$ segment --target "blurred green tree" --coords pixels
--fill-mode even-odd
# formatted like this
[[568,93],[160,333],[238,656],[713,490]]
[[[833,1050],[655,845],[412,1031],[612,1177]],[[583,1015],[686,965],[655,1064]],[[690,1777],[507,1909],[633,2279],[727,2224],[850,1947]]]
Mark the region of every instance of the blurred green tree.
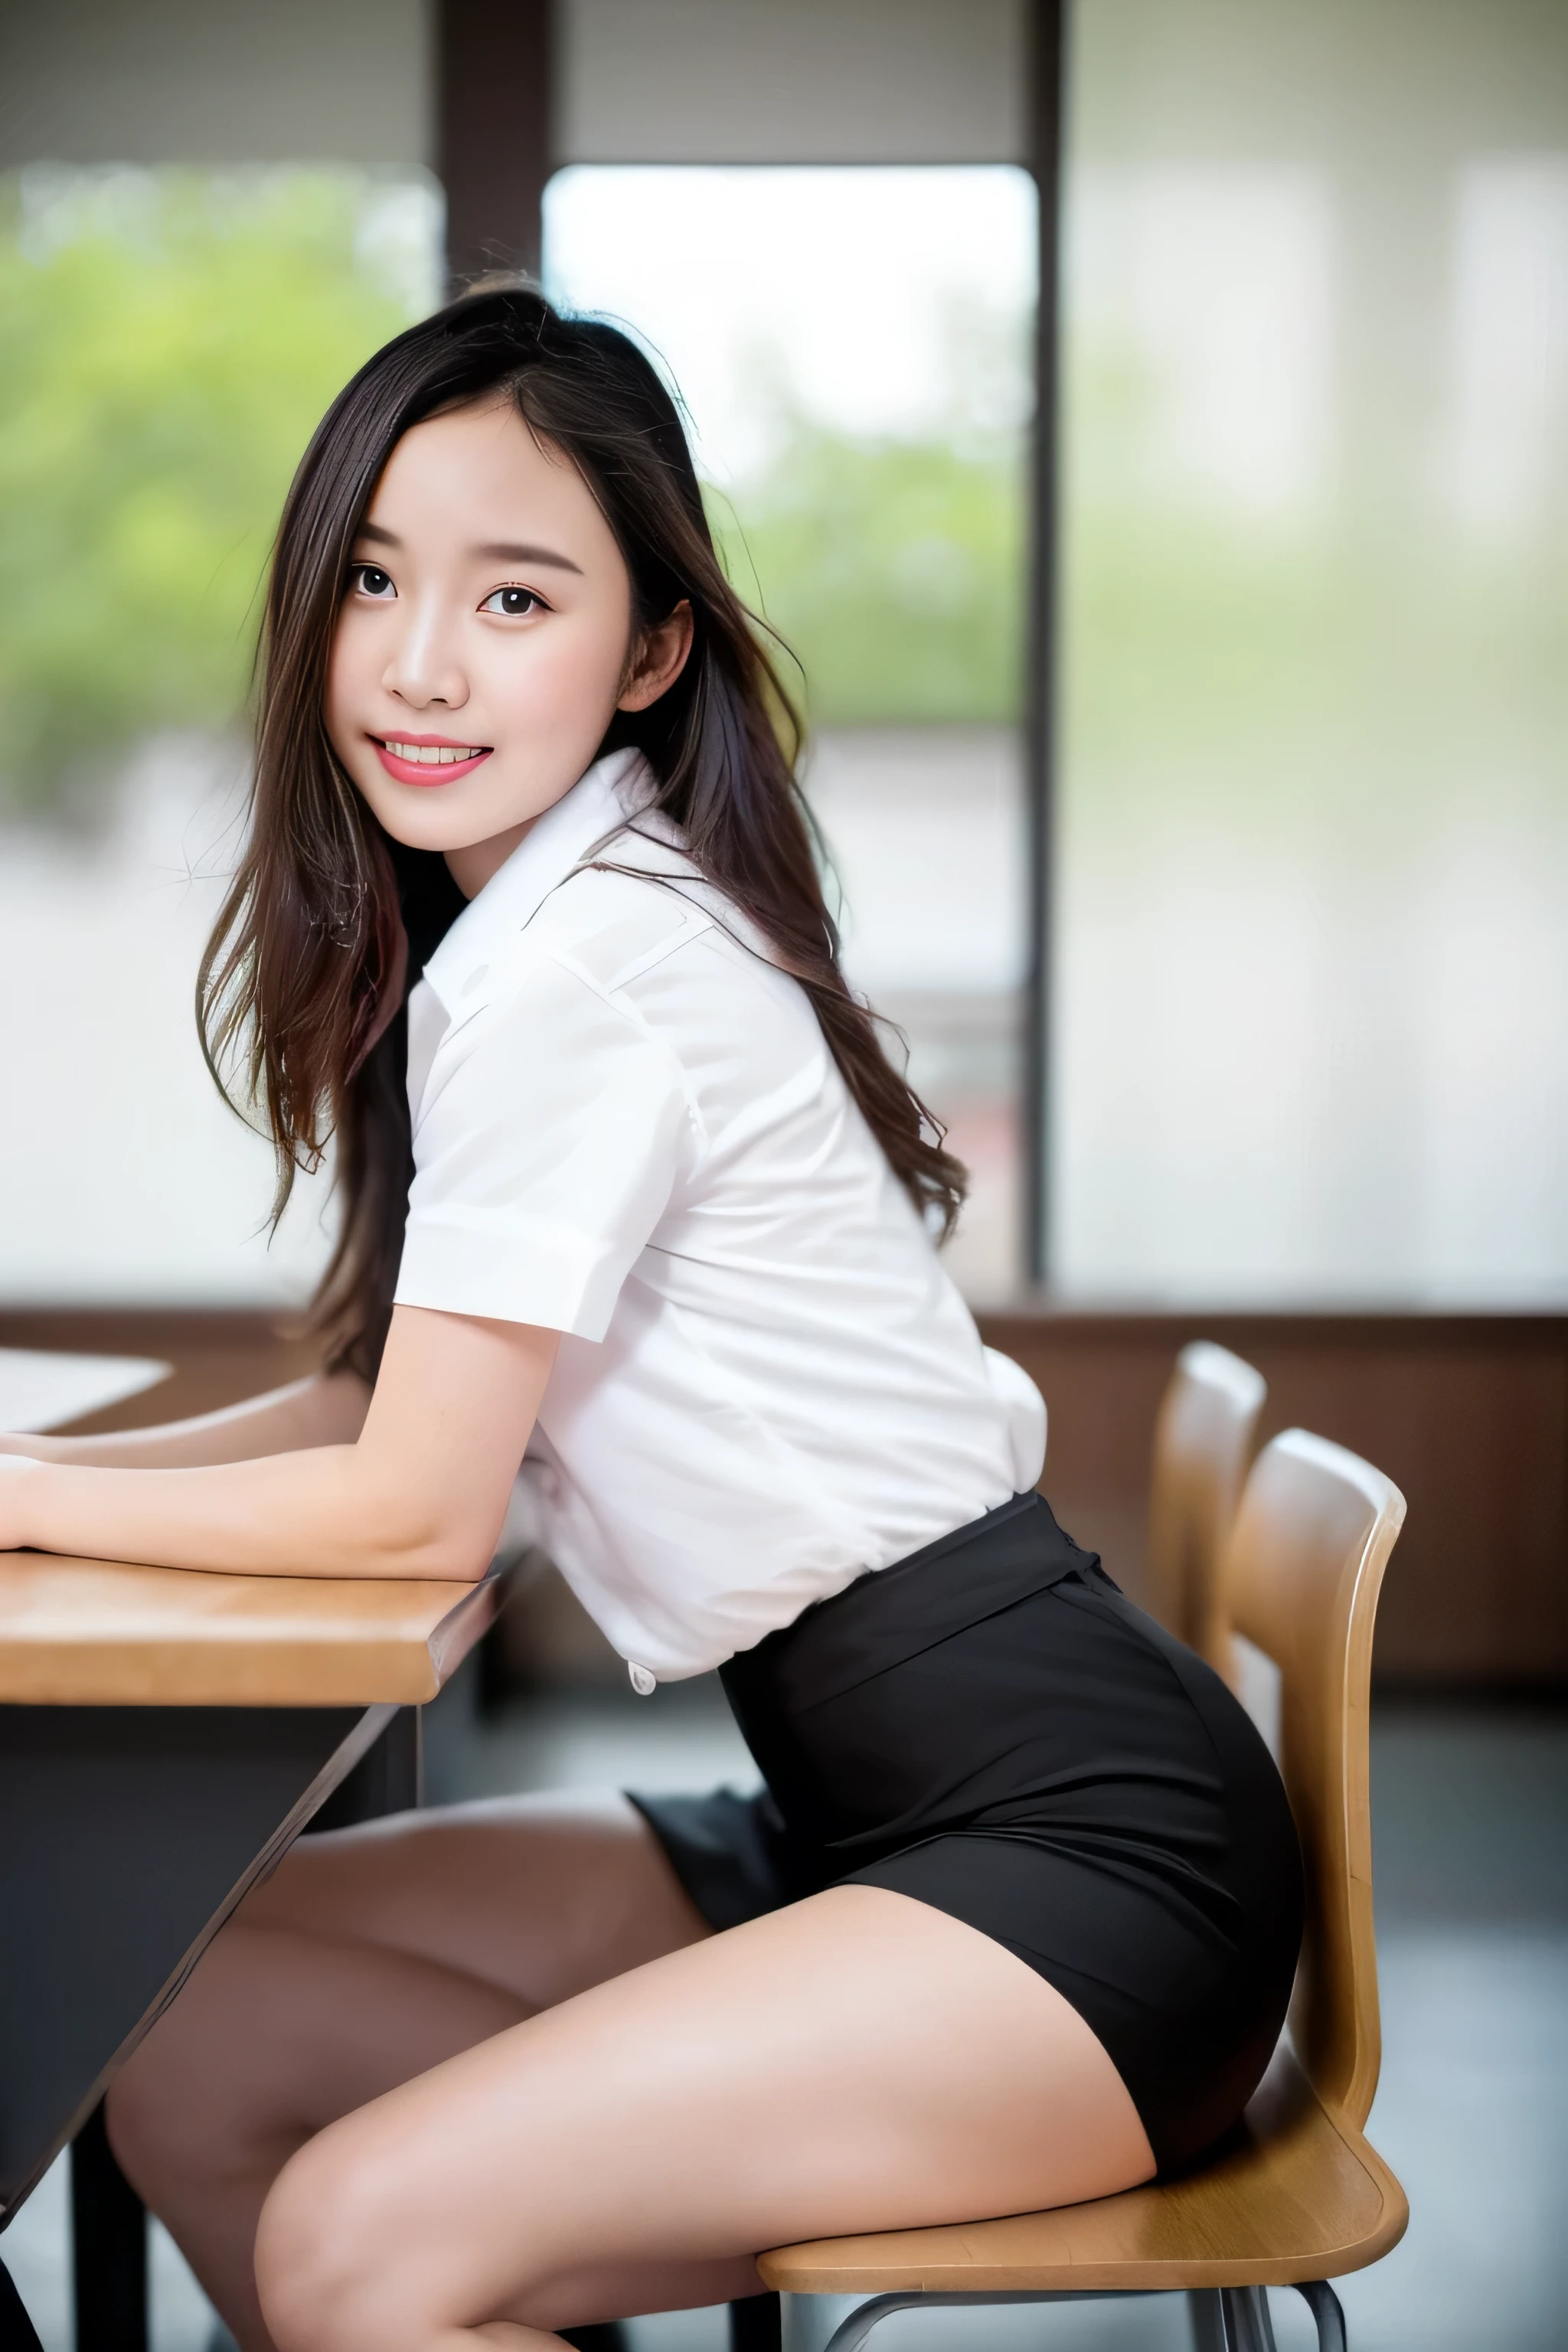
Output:
[[[327,402],[367,354],[426,307],[433,289],[437,221],[430,191],[343,171],[292,169],[226,173],[34,170],[0,184],[0,803],[25,815],[90,816],[135,742],[162,727],[224,727],[245,703],[270,538],[291,471]],[[769,463],[711,509],[732,575],[802,662],[809,715],[816,725],[1007,720],[1019,706],[1024,511],[1017,434],[963,431],[921,441],[858,441],[786,414]]]
[[1008,721],[1019,711],[1022,670],[1025,505],[1017,436],[966,446],[956,439],[858,441],[795,416],[769,464],[726,497],[710,493],[710,515],[736,586],[762,611],[801,665],[809,715],[817,726]]
[[420,191],[384,187],[348,172],[293,170],[247,173],[28,173],[0,187],[0,801],[20,813],[87,813],[135,740],[162,726],[223,726],[245,698],[265,564],[283,492],[324,404],[368,353],[417,310]]

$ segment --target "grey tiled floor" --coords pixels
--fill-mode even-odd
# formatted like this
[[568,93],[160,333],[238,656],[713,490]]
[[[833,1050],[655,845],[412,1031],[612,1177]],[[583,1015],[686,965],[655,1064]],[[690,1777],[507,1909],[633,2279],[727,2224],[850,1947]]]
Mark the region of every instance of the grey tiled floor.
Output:
[[[1409,2191],[1414,2217],[1406,2240],[1378,2267],[1342,2284],[1353,2352],[1552,2352],[1568,2345],[1568,1716],[1383,1706],[1374,1718],[1373,1802],[1385,2063],[1371,2132]],[[645,1702],[617,1694],[521,1701],[480,1722],[465,1676],[428,1715],[427,1782],[431,1802],[529,1787],[694,1787],[754,1778],[713,1685],[683,1685]],[[913,2315],[889,2322],[879,2339],[888,2352],[1184,2352],[1189,2341],[1181,2301],[1164,2296],[1138,2304]],[[51,2352],[68,2352],[64,2281],[64,2188],[57,2170],[0,2244]],[[154,2352],[201,2352],[209,2323],[205,2304],[166,2239],[155,2248]],[[724,2352],[721,2313],[672,2314],[635,2323],[636,2352]],[[1295,2297],[1273,2297],[1280,2352],[1306,2352],[1311,2326]]]

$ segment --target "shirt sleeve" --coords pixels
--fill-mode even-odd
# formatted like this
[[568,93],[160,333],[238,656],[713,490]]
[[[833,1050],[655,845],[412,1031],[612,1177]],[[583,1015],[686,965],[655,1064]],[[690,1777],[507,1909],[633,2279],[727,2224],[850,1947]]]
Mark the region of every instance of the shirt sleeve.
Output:
[[414,1174],[395,1303],[542,1326],[596,1341],[604,1338],[621,1286],[663,1213],[689,1149],[691,1122],[683,1074],[675,1054],[638,1018],[554,958],[540,956],[504,997],[448,1030],[435,1055],[414,1115]]

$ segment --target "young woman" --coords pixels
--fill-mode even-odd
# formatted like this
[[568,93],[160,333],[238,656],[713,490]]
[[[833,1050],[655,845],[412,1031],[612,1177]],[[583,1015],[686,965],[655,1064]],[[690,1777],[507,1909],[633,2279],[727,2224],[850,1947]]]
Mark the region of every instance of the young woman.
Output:
[[544,2347],[560,2326],[754,2293],[756,2250],[803,2237],[975,2218],[1107,2194],[1194,2157],[1239,2113],[1276,2040],[1298,1951],[1300,1865],[1283,1790],[1247,1718],[1209,1671],[1132,1609],[1037,1497],[1045,1412],[1020,1372],[984,1349],[932,1247],[960,1200],[960,1172],[840,976],[795,772],[789,704],[715,558],[678,414],[645,358],[617,332],[508,288],[464,299],[370,360],[323,421],[287,502],[269,596],[252,835],[203,980],[210,1055],[242,1049],[289,1180],[335,1132],[344,1223],[322,1296],[328,1370],[237,1412],[132,1439],[16,1443],[0,1484],[0,1543],[254,1574],[475,1578],[489,1559],[520,1462],[547,1516],[551,1549],[644,1690],[718,1666],[768,1788],[763,1798],[502,1802],[407,1817],[307,1842],[244,1906],[113,2088],[114,2145],[248,2352],[431,2352],[473,2341]]

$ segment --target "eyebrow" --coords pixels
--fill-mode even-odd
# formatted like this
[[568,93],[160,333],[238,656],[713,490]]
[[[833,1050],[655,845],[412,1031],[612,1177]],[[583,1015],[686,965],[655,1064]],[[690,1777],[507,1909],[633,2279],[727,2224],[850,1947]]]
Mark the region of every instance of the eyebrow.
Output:
[[[490,542],[474,548],[470,552],[486,560],[552,566],[582,576],[582,568],[569,558],[546,547],[524,542]],[[403,543],[396,535],[371,522],[364,522],[357,534],[357,539],[392,549],[400,548]]]

